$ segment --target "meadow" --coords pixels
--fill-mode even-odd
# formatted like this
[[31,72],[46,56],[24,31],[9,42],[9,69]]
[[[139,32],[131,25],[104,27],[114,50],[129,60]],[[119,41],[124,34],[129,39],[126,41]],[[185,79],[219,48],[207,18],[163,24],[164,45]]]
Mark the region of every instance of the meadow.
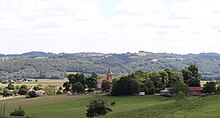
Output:
[[47,96],[35,98],[28,99],[24,97],[11,98],[11,99],[0,100],[1,106],[4,102],[6,105],[6,114],[9,115],[9,113],[20,106],[23,108],[26,113],[26,116],[29,116],[31,118],[73,118],[86,118],[86,112],[87,106],[91,100],[97,98],[101,98],[105,100],[109,105],[112,101],[116,102],[115,106],[109,106],[113,111],[102,117],[105,118],[205,118],[209,117],[211,118],[215,118],[219,117],[220,113],[220,95],[213,95],[202,97],[188,97],[185,99],[177,101],[172,97],[163,97],[154,95],[138,96],[118,96],[98,95],[88,94],[86,95],[73,95],[75,96],[61,95]]
[[[36,86],[40,84],[41,85],[45,86],[49,85],[53,85],[58,87],[63,86],[63,83],[69,80],[66,78],[64,79],[38,79],[37,83],[36,81],[35,83],[35,79],[27,79],[32,81],[28,82],[15,82],[17,83],[13,84],[14,86],[19,85],[19,86],[23,85],[32,86]],[[8,84],[0,84],[0,87],[4,87],[8,86]]]

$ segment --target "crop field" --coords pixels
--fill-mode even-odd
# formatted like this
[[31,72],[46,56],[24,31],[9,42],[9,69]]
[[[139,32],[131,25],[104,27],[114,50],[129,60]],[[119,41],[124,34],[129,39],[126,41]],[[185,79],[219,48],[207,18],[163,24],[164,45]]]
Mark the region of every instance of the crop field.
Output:
[[189,97],[186,99],[178,101],[175,101],[174,98],[170,98],[152,95],[140,96],[117,96],[119,97],[104,95],[89,95],[78,95],[72,96],[64,95],[48,96],[28,99],[24,97],[20,97],[8,99],[0,100],[1,106],[4,102],[6,105],[6,113],[7,115],[14,110],[14,108],[22,107],[26,113],[26,116],[29,116],[31,118],[86,118],[86,112],[87,106],[91,100],[98,97],[104,99],[107,103],[111,103],[112,101],[116,102],[115,106],[109,106],[113,111],[102,117],[105,118],[205,118],[209,117],[211,118],[215,118],[219,117],[220,113],[220,95],[216,95],[201,97]]
[[[35,79],[28,79],[33,81],[28,82],[15,82],[17,83],[13,84],[14,86],[19,85],[19,86],[24,85],[31,86],[35,86],[40,84],[44,86],[50,85],[54,85],[59,87],[63,85],[64,81],[65,82],[69,80],[67,78],[63,79],[38,79],[37,83],[36,81],[35,83]],[[9,84],[0,84],[0,87],[5,87]]]

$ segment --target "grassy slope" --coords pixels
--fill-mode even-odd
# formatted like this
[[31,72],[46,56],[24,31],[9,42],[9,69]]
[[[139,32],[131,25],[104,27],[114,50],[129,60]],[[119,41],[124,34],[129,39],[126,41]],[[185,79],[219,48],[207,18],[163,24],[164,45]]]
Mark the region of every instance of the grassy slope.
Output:
[[[13,111],[14,108],[19,108],[17,107],[22,106],[29,117],[40,118],[60,118],[65,116],[65,118],[84,118],[85,116],[86,111],[87,107],[86,107],[89,103],[94,97],[93,95],[73,96],[69,96],[64,95],[60,96],[52,96],[42,97],[31,99],[20,98],[10,99],[2,101],[0,102],[6,102],[7,100],[7,107],[8,111],[7,115],[9,112]],[[100,96],[101,98],[105,100],[109,103],[115,100],[116,104],[112,109],[114,111],[109,114],[112,114],[119,113],[128,111],[140,108],[143,108],[157,104],[165,103],[170,101],[166,98],[158,96],[126,96],[120,97],[104,96]]]
[[212,95],[214,96],[198,97],[188,98],[185,100],[178,101],[176,102],[172,102],[165,104],[161,105],[157,105],[150,107],[141,108],[136,110],[132,110],[130,111],[107,115],[106,117],[111,118],[129,118],[127,117],[134,118],[208,118],[206,117],[213,118],[219,118],[220,114],[220,95]]
[[[113,118],[207,118],[205,117],[215,118],[219,117],[220,113],[220,95],[212,95],[214,96],[198,97],[192,97],[177,102],[171,99],[174,98],[169,98],[157,96],[122,96],[118,97],[108,96],[98,96],[105,100],[109,103],[115,101],[117,105],[111,107],[113,111],[102,117]],[[1,100],[0,103],[7,102],[7,115],[15,108],[22,106],[29,117],[36,118],[59,118],[63,117],[68,118],[84,118],[86,112],[87,106],[91,100],[95,97],[92,95],[70,96],[62,95],[60,96],[50,96],[35,98],[33,99],[17,98],[5,100]]]

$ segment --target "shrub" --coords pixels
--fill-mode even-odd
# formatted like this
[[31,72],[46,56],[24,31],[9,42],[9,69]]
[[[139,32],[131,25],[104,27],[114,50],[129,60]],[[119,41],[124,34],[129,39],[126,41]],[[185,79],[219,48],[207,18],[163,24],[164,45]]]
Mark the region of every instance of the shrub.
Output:
[[38,96],[35,91],[30,91],[28,92],[26,97],[29,98],[31,98],[38,97]]
[[12,112],[11,111],[10,116],[24,116],[25,114],[24,110],[20,109],[22,108],[20,106],[19,109],[14,109],[16,110]]
[[21,86],[18,91],[18,94],[23,95],[24,95],[28,92],[28,88],[27,85],[21,85]]
[[3,97],[7,97],[12,96],[12,94],[8,89],[4,89],[3,92]]
[[73,84],[72,88],[73,92],[82,93],[86,92],[85,91],[85,87],[79,82],[75,82],[77,83]]
[[88,107],[87,111],[86,116],[90,118],[96,117],[100,115],[104,115],[111,111],[112,111],[108,106],[107,108],[107,104],[101,99],[98,99],[91,101],[89,106]]
[[60,90],[59,90],[55,93],[58,94],[62,94],[64,93]]
[[104,80],[101,86],[102,90],[102,91],[107,92],[109,92],[111,88],[111,83],[108,81]]

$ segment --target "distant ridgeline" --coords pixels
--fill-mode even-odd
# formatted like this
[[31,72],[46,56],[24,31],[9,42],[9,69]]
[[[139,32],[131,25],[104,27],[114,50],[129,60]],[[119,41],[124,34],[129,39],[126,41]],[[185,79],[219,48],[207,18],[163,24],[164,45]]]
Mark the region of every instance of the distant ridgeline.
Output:
[[214,53],[189,54],[185,55],[174,54],[162,53],[154,53],[142,51],[137,52],[139,53],[126,53],[118,54],[86,53],[59,53],[59,54],[40,52],[30,52],[22,54],[6,55],[0,54],[0,79],[17,78],[48,78],[55,79],[64,78],[67,72],[79,72],[88,73],[95,72],[101,74],[105,74],[108,68],[111,68],[114,75],[117,75],[129,73],[139,70],[150,71],[148,72],[156,71],[167,68],[172,68],[177,71],[180,71],[191,64],[196,64],[203,75],[203,79],[213,79],[213,75],[218,79],[220,79],[220,65],[220,54]]

